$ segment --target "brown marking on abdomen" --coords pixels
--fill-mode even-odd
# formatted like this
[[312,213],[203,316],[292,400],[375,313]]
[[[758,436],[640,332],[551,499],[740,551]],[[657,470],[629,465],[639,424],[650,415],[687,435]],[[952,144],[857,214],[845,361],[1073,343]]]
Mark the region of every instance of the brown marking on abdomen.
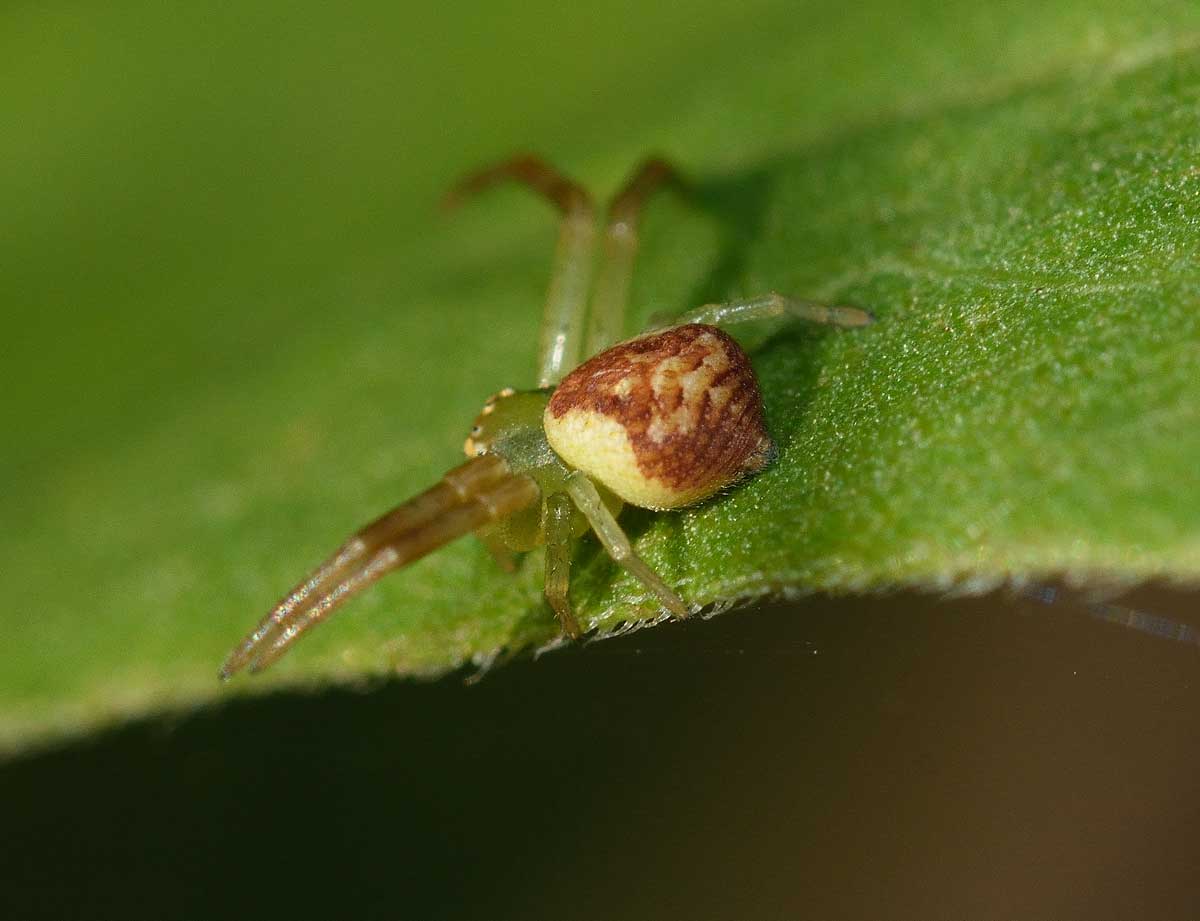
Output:
[[[736,341],[717,327],[692,323],[621,343],[591,358],[564,378],[550,399],[547,409],[556,420],[572,410],[595,411],[619,423],[626,430],[640,473],[683,492],[714,483],[723,485],[765,466],[773,450],[764,423],[761,394],[750,361]],[[720,399],[714,400],[715,388],[721,388]]]

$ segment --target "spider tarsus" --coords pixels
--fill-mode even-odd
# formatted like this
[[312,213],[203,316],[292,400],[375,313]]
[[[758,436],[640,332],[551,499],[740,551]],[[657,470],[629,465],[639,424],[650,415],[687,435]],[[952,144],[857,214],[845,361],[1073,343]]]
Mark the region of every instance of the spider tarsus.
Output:
[[578,641],[584,636],[584,632],[576,620],[572,616],[569,621],[562,620],[563,633],[572,641]]
[[676,620],[685,620],[691,617],[691,612],[683,602],[677,598],[671,603],[667,603],[664,605]]
[[836,319],[836,325],[844,327],[862,327],[876,323],[876,317],[870,311],[845,305],[839,305],[830,308],[831,313]]
[[551,201],[565,214],[577,213],[591,215],[591,199],[587,192],[575,181],[561,174],[541,157],[532,153],[520,153],[485,168],[466,175],[457,181],[442,198],[442,210],[452,210],[467,200],[505,181],[511,181],[523,184]]
[[438,203],[438,210],[444,214],[449,214],[460,208],[468,196],[457,184],[446,191],[441,197]]
[[673,187],[677,189],[686,189],[687,185],[681,173],[669,159],[660,155],[653,155],[643,161],[612,200],[609,206],[610,234],[614,227],[635,223],[648,198],[660,187]]

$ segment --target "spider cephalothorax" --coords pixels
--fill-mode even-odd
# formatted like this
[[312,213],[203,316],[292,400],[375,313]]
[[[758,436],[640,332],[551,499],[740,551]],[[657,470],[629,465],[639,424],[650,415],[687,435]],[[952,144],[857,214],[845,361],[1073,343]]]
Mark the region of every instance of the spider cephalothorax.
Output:
[[[568,598],[572,542],[590,528],[613,559],[630,572],[674,617],[687,617],[690,608],[635,552],[616,519],[625,503],[651,509],[673,509],[698,503],[767,466],[776,452],[765,426],[760,390],[746,353],[720,326],[770,317],[793,317],[842,326],[865,326],[871,315],[854,308],[825,306],[772,294],[758,299],[702,307],[681,317],[675,324],[620,342],[636,240],[636,219],[649,193],[675,176],[664,160],[645,162],[610,205],[602,264],[589,314],[587,309],[595,231],[588,194],[538,159],[523,155],[469,177],[450,195],[453,201],[505,179],[521,181],[550,199],[563,213],[557,259],[545,307],[537,389],[500,391],[486,402],[464,445],[469,461],[448,472],[437,484],[358,531],[329,559],[289,592],[228,657],[220,672],[226,678],[248,666],[256,672],[276,661],[300,636],[346,600],[387,573],[473,531],[504,567],[513,568],[513,554],[545,545],[545,595],[568,636],[582,634]],[[578,365],[581,349],[591,357]]]

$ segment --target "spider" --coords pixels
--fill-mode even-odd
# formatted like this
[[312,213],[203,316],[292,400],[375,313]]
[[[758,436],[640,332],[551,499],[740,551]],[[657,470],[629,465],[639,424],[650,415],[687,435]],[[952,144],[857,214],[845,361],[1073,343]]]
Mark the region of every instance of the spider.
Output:
[[[648,198],[661,187],[678,182],[677,172],[662,158],[644,160],[609,206],[600,268],[589,314],[587,307],[596,231],[593,206],[585,190],[537,157],[521,154],[464,178],[445,198],[448,206],[503,181],[517,181],[544,197],[561,212],[559,236],[541,331],[536,389],[502,390],[486,401],[464,445],[469,460],[445,474],[437,484],[362,528],[281,599],[225,660],[219,675],[225,680],[244,668],[257,673],[275,662],[304,634],[349,599],[385,575],[473,531],[505,569],[515,570],[515,553],[545,546],[544,594],[566,634],[573,639],[584,634],[567,598],[572,544],[590,528],[613,559],[639,580],[674,618],[689,617],[689,605],[637,555],[617,520],[624,503],[659,511],[697,504],[769,465],[777,452],[765,428],[760,390],[746,354],[721,327],[775,316],[855,328],[873,322],[866,310],[793,299],[775,293],[749,300],[703,306],[628,340],[620,341],[637,242],[638,217]],[[580,364],[580,349],[592,357]]]

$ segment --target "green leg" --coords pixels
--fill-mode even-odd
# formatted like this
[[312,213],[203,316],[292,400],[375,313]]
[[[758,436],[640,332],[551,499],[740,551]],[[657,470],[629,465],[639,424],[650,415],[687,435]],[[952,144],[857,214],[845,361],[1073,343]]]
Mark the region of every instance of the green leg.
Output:
[[477,535],[488,551],[497,565],[507,573],[516,574],[518,567],[518,561],[516,553],[512,550],[495,534],[483,532]]
[[764,296],[744,301],[703,306],[680,316],[670,325],[703,324],[719,326],[776,318],[796,319],[843,327],[861,327],[874,322],[873,316],[867,311],[847,306],[831,306],[787,297],[776,292]]
[[584,515],[609,555],[657,596],[663,605],[676,617],[681,619],[689,616],[688,608],[675,592],[643,561],[634,552],[627,536],[612,514],[604,504],[593,483],[581,472],[575,471],[567,478],[567,491],[572,500]]
[[579,362],[592,265],[595,233],[594,213],[590,198],[584,189],[535,156],[519,155],[467,177],[452,189],[445,199],[446,206],[453,207],[465,198],[506,180],[517,181],[545,197],[559,209],[562,216],[554,264],[544,310],[539,354],[538,387],[547,387],[555,384]]
[[565,632],[575,640],[583,634],[572,611],[568,595],[573,537],[571,523],[572,508],[570,499],[563,493],[556,493],[545,498],[543,509],[543,518],[545,530],[545,561],[544,594],[557,616]]
[[610,204],[601,266],[589,320],[585,354],[589,357],[609,347],[623,337],[625,315],[635,256],[638,244],[638,219],[649,197],[663,185],[678,180],[674,167],[662,159],[651,158],[641,164]]

